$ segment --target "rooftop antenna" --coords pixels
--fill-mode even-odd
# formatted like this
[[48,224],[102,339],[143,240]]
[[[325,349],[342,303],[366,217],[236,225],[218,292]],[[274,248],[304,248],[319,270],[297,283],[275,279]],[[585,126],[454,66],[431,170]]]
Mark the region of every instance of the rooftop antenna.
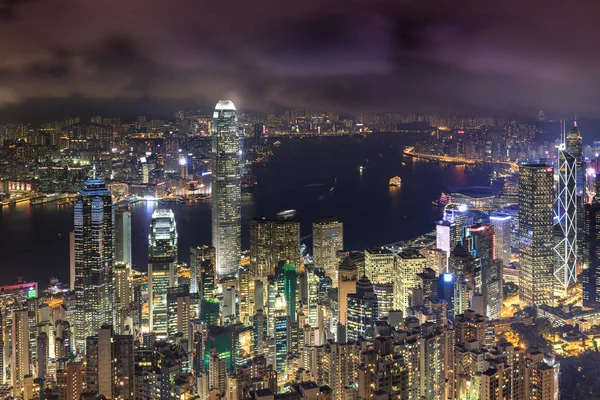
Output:
[[96,169],[95,160],[93,161],[92,174],[92,179],[96,180]]
[[577,115],[575,110],[574,121],[574,127],[577,127]]

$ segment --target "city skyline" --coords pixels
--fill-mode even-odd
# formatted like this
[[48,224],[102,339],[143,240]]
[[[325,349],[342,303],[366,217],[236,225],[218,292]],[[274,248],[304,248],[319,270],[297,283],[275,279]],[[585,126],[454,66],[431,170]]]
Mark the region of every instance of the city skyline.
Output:
[[600,382],[600,93],[597,17],[600,3],[530,2],[367,1],[315,0],[281,3],[274,0],[215,2],[149,0],[59,1],[0,0],[0,123],[0,399],[15,400],[565,400],[593,399]]

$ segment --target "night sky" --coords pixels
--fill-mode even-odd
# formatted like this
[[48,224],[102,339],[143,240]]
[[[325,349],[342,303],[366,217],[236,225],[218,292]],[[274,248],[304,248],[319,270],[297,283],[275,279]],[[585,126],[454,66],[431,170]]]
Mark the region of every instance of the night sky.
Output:
[[556,0],[537,1],[427,1],[239,0],[219,1],[175,0],[0,0],[0,120],[100,113],[110,115],[162,113],[169,116],[173,110],[212,107],[219,98],[232,98],[242,109],[267,111],[285,108],[306,108],[354,112],[405,112],[483,115],[533,114],[543,108],[549,116],[596,115],[600,107],[599,3],[588,0],[574,3]]

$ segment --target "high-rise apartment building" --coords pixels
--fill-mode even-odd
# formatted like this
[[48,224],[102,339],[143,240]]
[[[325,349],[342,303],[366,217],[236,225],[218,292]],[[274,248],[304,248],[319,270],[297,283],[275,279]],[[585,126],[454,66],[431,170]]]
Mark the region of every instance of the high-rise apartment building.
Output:
[[219,279],[226,276],[237,275],[240,263],[241,239],[241,178],[240,173],[239,134],[237,126],[236,108],[231,100],[222,100],[217,103],[213,116],[211,161],[212,167],[212,187],[211,191],[212,223],[212,243],[216,250],[216,272]]
[[337,252],[343,249],[343,224],[338,218],[320,218],[313,223],[313,253],[314,265],[325,270],[326,275],[331,278],[333,287],[337,287],[338,279],[338,267]]
[[104,182],[98,179],[88,179],[85,183],[85,187],[79,191],[78,199],[74,207],[74,233],[75,287],[76,304],[75,317],[75,347],[78,352],[82,352],[85,345],[85,338],[94,334],[99,327],[112,319],[112,311],[109,292],[111,287],[109,279],[113,263],[113,222],[114,216],[111,192],[107,188]]
[[528,304],[540,305],[545,304],[553,304],[554,265],[553,240],[553,195],[554,191],[553,168],[545,165],[530,164],[520,166],[519,177],[519,234],[520,244],[519,248],[520,260],[520,266],[519,283],[521,300]]
[[61,369],[56,372],[56,376],[58,393],[58,400],[80,400],[83,390],[83,364],[80,362],[69,362],[64,369]]
[[110,398],[130,400],[134,398],[134,362],[133,335],[115,335],[112,325],[104,325],[98,331],[97,335],[88,337],[86,348],[86,363],[85,374],[86,390]]
[[528,363],[526,391],[526,398],[540,400],[559,400],[559,387],[560,363],[555,360],[554,356],[548,356],[538,352],[528,353]]

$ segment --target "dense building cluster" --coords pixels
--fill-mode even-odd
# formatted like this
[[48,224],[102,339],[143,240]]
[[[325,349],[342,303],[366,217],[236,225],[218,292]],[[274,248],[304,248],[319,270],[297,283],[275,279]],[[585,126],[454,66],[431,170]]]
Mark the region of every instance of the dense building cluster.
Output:
[[[262,141],[267,125],[253,124],[245,128],[232,101],[219,101],[211,119],[177,113],[178,124],[198,132],[184,140],[175,132],[157,134],[165,125],[164,121],[137,121],[150,133],[131,132],[126,150],[94,151],[93,159],[78,158],[80,165],[91,164],[91,173],[74,199],[70,287],[38,298],[37,285],[23,283],[0,288],[3,303],[0,378],[3,394],[28,400],[38,398],[69,400],[104,397],[110,399],[328,399],[337,400],[428,399],[558,399],[560,363],[550,349],[519,336],[517,327],[532,328],[536,320],[523,309],[532,307],[554,327],[575,326],[577,344],[593,337],[592,327],[600,324],[600,289],[597,282],[600,254],[596,248],[600,230],[600,197],[588,194],[581,136],[576,126],[563,137],[555,167],[547,161],[519,165],[515,204],[505,204],[475,216],[462,204],[446,204],[442,220],[436,223],[433,244],[374,247],[355,252],[344,248],[344,222],[334,217],[317,218],[312,225],[312,258],[300,244],[300,224],[293,209],[250,221],[248,252],[241,252],[241,201],[245,172],[244,128],[253,130],[252,155],[268,153]],[[138,272],[132,264],[131,219],[126,198],[132,194],[157,197],[158,192],[206,172],[213,174],[202,194],[211,200],[212,243],[199,243],[188,249],[180,249],[175,215],[164,201],[153,211],[148,239],[148,272]],[[115,120],[94,119],[89,127],[73,121],[59,129],[70,132],[64,143],[79,158],[89,150],[113,146]],[[469,133],[443,134],[437,141],[466,159],[494,159],[513,147],[531,134],[527,127],[516,126],[500,146],[470,148]],[[434,120],[452,127],[488,124],[471,138],[496,143],[495,121],[484,119],[470,121]],[[282,117],[296,122],[297,130],[341,119],[297,110]],[[65,178],[72,172],[49,154],[38,162]],[[361,116],[365,124],[422,122],[408,116],[381,119]],[[82,169],[59,183],[61,192],[81,178]],[[204,153],[185,151],[208,137]],[[5,144],[17,151],[20,138],[10,136]],[[121,163],[120,178],[109,177],[115,163]],[[189,266],[179,261],[182,250],[190,254]],[[43,140],[59,140],[49,126]],[[582,299],[577,300],[578,273],[583,283]],[[275,124],[279,119],[269,116],[266,123]],[[184,188],[189,192],[201,191],[199,187]]]

